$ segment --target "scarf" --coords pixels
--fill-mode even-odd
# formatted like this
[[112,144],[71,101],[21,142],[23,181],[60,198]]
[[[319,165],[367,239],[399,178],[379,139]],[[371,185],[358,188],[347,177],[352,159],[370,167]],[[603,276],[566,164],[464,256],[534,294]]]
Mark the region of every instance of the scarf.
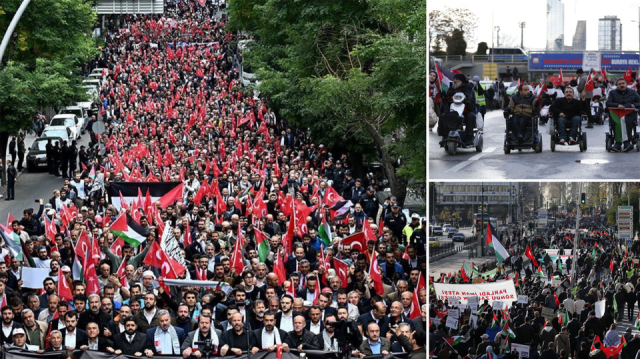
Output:
[[[263,328],[262,331],[261,343],[263,348],[268,348],[267,343],[270,338],[265,328]],[[279,330],[276,329],[278,328],[274,328],[273,332],[274,336],[274,341],[273,345],[279,344],[283,344],[280,337]]]
[[[173,354],[181,354],[180,347],[180,343],[175,329],[173,326],[169,326],[168,333],[170,334],[173,350]],[[157,353],[168,354],[170,353],[162,353],[161,347],[160,335],[162,331],[161,327],[157,326],[154,335],[154,343]]]
[[[210,330],[211,342],[214,347],[218,347],[219,345],[219,340],[215,331],[212,327]],[[194,349],[198,349],[198,345],[194,343],[201,341],[200,340],[199,337],[200,333],[200,329],[198,327],[195,332],[193,340],[192,348]]]
[[324,348],[329,348],[324,350],[337,351],[338,351],[338,342],[336,338],[334,336],[332,345],[332,338],[330,338],[327,334],[326,330],[322,332],[322,336],[324,343]]

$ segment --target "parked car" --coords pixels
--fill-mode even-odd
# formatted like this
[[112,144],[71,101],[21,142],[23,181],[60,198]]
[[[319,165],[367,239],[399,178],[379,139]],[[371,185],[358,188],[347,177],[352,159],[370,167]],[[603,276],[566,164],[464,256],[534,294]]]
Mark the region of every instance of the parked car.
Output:
[[430,237],[429,240],[429,247],[438,247],[440,243],[438,239],[434,237]]
[[29,149],[27,156],[27,170],[30,172],[34,172],[41,168],[47,167],[46,150],[46,146],[49,140],[51,140],[52,144],[59,143],[63,140],[59,137],[40,137],[34,140],[32,145]]
[[458,230],[454,228],[449,228],[448,232],[447,230],[448,236],[448,238],[452,238],[457,232],[458,234]]
[[464,234],[460,233],[455,233],[452,238],[453,243],[458,241],[463,242],[465,241],[465,237]]
[[454,227],[450,224],[444,224],[443,227],[444,231],[447,232],[448,232],[449,229]]
[[433,226],[433,230],[432,234],[435,236],[443,236],[443,231],[442,227],[438,226]]
[[[68,142],[79,139],[81,128],[81,124],[79,118],[74,114],[58,114],[52,118],[50,124],[46,125],[42,137],[60,137]],[[52,132],[56,134],[47,135],[46,133],[52,133]],[[67,136],[59,134],[63,132],[67,134],[65,135]]]
[[88,112],[81,106],[78,105],[74,106],[68,106],[60,111],[59,114],[72,114],[76,116],[78,120],[76,127],[79,133],[81,133],[86,125],[89,119]]

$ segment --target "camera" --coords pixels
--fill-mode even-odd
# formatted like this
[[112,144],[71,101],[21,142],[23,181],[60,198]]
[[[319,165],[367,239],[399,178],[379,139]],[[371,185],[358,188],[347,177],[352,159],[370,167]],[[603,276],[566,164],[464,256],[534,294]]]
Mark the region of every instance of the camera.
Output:
[[209,358],[212,355],[217,355],[218,353],[218,347],[213,344],[210,338],[208,339],[203,340],[205,341],[200,341],[194,342],[194,344],[198,345],[198,350],[199,350],[203,353],[205,358]]

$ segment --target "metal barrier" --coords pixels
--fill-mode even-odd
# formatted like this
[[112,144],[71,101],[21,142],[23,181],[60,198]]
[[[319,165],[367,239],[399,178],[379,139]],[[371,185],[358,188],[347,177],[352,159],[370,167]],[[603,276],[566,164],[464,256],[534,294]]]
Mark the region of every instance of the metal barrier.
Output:
[[454,243],[444,243],[446,244],[441,244],[437,247],[430,247],[429,250],[429,258],[445,254],[452,253],[456,250],[455,249]]

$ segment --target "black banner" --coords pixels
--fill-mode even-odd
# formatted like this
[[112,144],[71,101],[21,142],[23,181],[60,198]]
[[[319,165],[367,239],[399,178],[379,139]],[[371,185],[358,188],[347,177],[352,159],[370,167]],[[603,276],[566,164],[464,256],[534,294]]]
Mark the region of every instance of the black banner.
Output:
[[[42,354],[18,349],[13,349],[1,350],[5,359],[59,359],[61,352],[46,352]],[[146,358],[146,356],[139,357],[126,355],[118,355],[95,351],[74,350],[73,352],[75,359],[137,359]],[[305,350],[306,358],[311,359],[339,359],[347,357],[340,353],[317,350]],[[406,358],[408,353],[397,353],[399,354],[379,355],[374,355],[366,357],[366,359],[381,359]],[[250,359],[277,359],[277,354],[274,352],[259,352],[250,356]],[[282,352],[281,359],[299,359],[300,357],[297,351],[293,350],[290,353]],[[154,355],[154,358],[171,359],[183,359],[183,356],[167,355]],[[245,353],[239,356],[234,356],[215,357],[226,359],[249,359]],[[204,355],[201,359],[205,359]]]

